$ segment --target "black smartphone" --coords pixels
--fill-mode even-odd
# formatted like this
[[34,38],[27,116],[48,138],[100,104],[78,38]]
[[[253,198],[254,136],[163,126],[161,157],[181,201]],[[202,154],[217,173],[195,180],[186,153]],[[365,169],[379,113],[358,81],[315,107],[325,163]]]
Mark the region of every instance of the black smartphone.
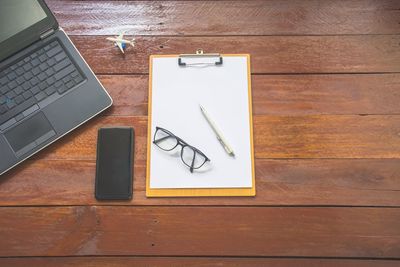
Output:
[[117,128],[100,128],[98,131],[96,168],[95,189],[95,197],[99,200],[128,200],[132,198],[132,190],[133,168],[132,168],[134,157],[134,129],[126,127],[119,127]]

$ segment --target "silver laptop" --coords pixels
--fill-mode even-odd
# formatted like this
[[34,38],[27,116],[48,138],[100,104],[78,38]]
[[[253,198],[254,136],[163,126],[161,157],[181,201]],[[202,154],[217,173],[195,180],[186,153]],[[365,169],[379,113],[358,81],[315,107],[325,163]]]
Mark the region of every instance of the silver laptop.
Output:
[[55,18],[43,0],[0,0],[0,175],[58,139],[112,105],[112,99],[100,83],[63,30],[59,26]]

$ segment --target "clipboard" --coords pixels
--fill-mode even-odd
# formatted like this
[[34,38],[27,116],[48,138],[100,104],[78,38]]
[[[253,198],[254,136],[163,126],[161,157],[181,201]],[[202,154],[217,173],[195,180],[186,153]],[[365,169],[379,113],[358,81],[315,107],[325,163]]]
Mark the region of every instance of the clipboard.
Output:
[[[253,132],[252,109],[251,84],[250,61],[250,55],[246,54],[205,54],[202,50],[198,50],[195,54],[167,55],[150,55],[149,74],[149,93],[148,116],[148,129],[147,152],[146,186],[146,197],[168,197],[213,196],[255,196],[256,193],[255,188],[254,152]],[[250,152],[249,159],[250,157],[250,167],[251,182],[250,186],[242,187],[230,187],[226,188],[222,187],[198,188],[152,188],[150,180],[151,178],[152,156],[152,140],[153,98],[153,80],[155,73],[153,73],[153,61],[156,59],[168,58],[176,60],[176,64],[181,68],[194,67],[205,67],[213,65],[217,67],[224,67],[224,59],[227,59],[237,57],[245,58],[247,71],[247,86],[248,112]],[[196,59],[196,62],[187,62],[187,59]],[[176,164],[179,165],[178,158]],[[179,137],[179,133],[176,133]]]

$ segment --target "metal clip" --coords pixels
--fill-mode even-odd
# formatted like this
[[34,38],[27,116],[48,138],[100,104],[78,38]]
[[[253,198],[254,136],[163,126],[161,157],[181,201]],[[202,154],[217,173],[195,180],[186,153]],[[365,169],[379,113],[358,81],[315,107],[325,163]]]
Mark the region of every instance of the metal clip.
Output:
[[[207,54],[201,49],[197,49],[195,54],[183,54],[179,55],[178,61],[178,65],[180,66],[199,65],[221,65],[223,64],[223,60],[221,55],[218,53],[207,53]],[[181,60],[184,58],[196,58],[198,57],[202,57],[213,58],[211,57],[219,58],[219,60],[214,62],[215,63],[206,62],[186,63]]]

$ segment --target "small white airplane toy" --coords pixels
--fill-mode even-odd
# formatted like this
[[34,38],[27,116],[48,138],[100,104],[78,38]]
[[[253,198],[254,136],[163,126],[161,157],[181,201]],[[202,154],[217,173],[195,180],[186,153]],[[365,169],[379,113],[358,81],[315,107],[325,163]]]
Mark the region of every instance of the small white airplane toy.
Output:
[[135,44],[134,41],[135,41],[134,37],[131,41],[123,39],[124,33],[122,33],[115,37],[111,37],[105,38],[108,40],[114,42],[115,46],[118,46],[121,52],[124,53],[124,49],[125,49],[127,44],[130,44],[133,48]]

